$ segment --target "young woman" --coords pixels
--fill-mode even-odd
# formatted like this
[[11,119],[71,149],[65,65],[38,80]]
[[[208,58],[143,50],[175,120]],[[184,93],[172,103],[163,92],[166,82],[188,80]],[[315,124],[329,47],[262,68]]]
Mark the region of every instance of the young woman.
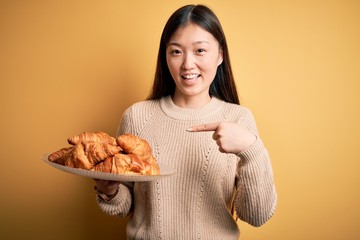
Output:
[[174,12],[166,24],[161,37],[155,77],[152,92],[148,99],[130,106],[124,113],[120,123],[118,134],[131,133],[147,140],[151,145],[154,156],[158,162],[177,169],[175,174],[156,181],[129,184],[100,180],[95,180],[98,195],[97,200],[100,207],[105,213],[122,217],[132,214],[126,229],[128,239],[220,239],[235,240],[239,239],[239,229],[230,209],[233,209],[238,217],[252,225],[259,226],[265,223],[273,214],[276,208],[277,198],[269,156],[259,136],[253,116],[250,110],[240,105],[231,68],[226,40],[219,20],[210,9],[202,5],[187,5]]

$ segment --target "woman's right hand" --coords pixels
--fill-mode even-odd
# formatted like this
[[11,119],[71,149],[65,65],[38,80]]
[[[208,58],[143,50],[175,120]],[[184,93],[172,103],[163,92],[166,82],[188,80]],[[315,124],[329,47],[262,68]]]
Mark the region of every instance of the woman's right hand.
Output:
[[98,179],[94,179],[96,186],[97,190],[104,194],[108,196],[112,196],[113,195],[116,193],[118,188],[120,184],[120,182],[116,181],[104,180]]

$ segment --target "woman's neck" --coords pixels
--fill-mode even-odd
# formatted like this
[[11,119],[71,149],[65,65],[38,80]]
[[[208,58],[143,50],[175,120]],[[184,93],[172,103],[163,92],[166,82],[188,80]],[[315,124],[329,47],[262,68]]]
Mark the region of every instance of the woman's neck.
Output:
[[177,96],[175,93],[173,97],[172,95],[172,100],[175,105],[182,108],[198,108],[205,105],[210,102],[211,98],[210,95],[200,97],[198,96]]

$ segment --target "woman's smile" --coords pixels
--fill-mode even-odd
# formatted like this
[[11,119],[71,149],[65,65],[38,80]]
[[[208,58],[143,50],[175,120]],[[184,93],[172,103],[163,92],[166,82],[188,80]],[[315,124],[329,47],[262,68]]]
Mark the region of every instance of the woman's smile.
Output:
[[202,76],[199,74],[182,74],[181,76],[184,81],[185,84],[191,86],[191,85],[195,85],[198,81],[198,79]]

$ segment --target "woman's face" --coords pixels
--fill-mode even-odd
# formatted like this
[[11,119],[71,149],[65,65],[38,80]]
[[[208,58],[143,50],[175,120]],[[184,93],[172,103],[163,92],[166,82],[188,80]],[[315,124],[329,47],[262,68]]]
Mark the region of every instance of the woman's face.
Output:
[[218,41],[214,38],[212,34],[206,31],[197,25],[190,23],[178,29],[172,36],[167,46],[166,56],[167,64],[176,86],[174,96],[174,103],[176,100],[184,103],[190,99],[195,100],[200,104],[204,104],[210,100],[209,88],[216,74],[217,68],[222,62],[222,53],[220,49]]

